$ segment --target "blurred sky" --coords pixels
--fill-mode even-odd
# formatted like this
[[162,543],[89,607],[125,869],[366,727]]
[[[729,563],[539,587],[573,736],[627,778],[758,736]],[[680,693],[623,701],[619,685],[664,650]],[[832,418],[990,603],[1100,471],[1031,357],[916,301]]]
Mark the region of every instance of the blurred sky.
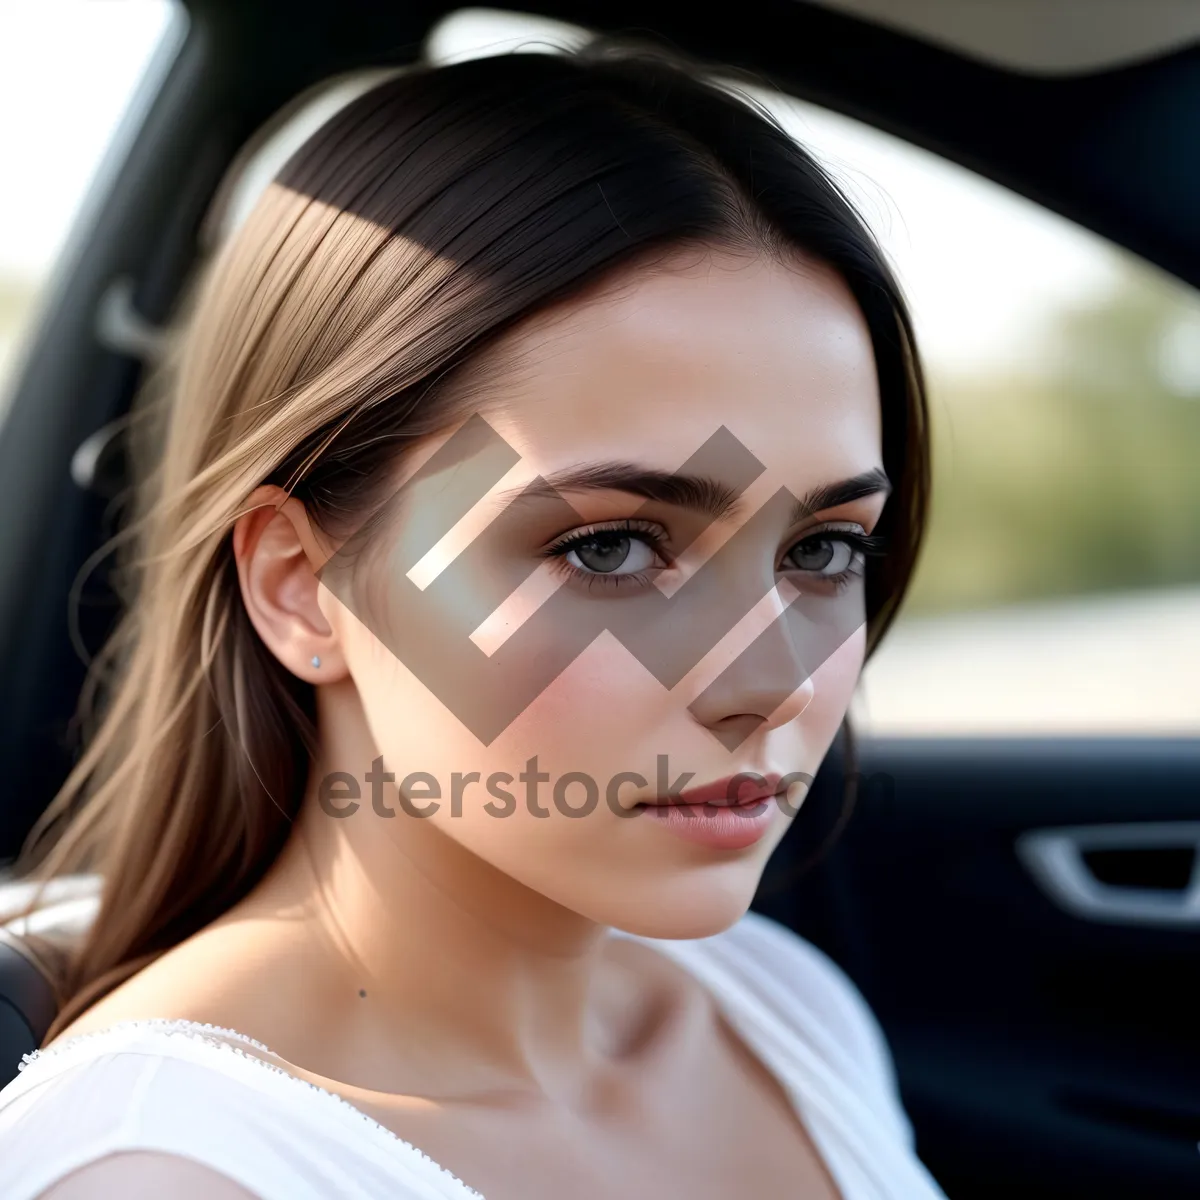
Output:
[[[787,123],[846,183],[894,261],[912,301],[923,346],[932,361],[949,369],[980,370],[992,364],[1011,365],[1015,347],[1024,355],[1034,352],[1046,312],[1104,286],[1113,266],[1106,244],[998,187],[887,136],[808,105],[791,104]],[[5,178],[0,193],[0,276],[42,279],[55,259],[120,119],[134,101],[156,47],[172,28],[170,0],[0,0],[0,156]],[[514,18],[478,13],[460,15],[436,43],[441,58],[512,45]]]
[[157,0],[0,0],[0,158],[5,182],[0,191],[0,271],[12,275],[40,278],[56,255],[101,158],[146,71],[151,54],[168,28],[172,5]]

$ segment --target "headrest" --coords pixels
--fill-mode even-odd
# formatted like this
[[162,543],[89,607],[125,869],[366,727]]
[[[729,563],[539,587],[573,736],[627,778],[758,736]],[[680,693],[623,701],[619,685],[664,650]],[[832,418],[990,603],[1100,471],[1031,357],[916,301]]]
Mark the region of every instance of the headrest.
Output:
[[15,1076],[22,1057],[40,1045],[58,1009],[54,993],[31,947],[25,944],[24,937],[33,933],[57,946],[67,946],[83,936],[99,908],[100,877],[80,874],[50,881],[43,886],[38,907],[25,917],[16,917],[37,897],[38,883],[9,881],[0,884],[0,1088]]

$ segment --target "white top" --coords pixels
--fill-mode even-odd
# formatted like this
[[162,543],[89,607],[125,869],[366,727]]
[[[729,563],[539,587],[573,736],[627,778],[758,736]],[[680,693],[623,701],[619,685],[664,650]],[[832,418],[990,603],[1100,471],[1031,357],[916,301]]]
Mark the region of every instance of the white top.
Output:
[[[264,1200],[483,1200],[481,1194],[345,1100],[258,1057],[268,1048],[234,1031],[180,1020],[150,1019],[123,1022],[25,1056],[18,1077],[0,1092],[0,1195],[7,1200],[30,1200],[77,1168],[118,1151],[145,1150],[181,1155],[225,1175]],[[726,931],[704,939],[673,941],[636,938],[674,959],[708,988],[730,1025],[782,1084],[845,1200],[946,1200],[914,1153],[912,1131],[899,1100],[891,1058],[878,1023],[852,982],[825,954],[781,926],[753,912]]]

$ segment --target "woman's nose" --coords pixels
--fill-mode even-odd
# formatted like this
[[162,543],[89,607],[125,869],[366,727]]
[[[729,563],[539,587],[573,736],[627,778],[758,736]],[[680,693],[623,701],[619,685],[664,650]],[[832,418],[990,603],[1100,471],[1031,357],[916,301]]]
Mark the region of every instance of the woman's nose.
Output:
[[731,749],[753,731],[776,728],[800,717],[815,695],[811,674],[819,663],[808,664],[802,634],[805,618],[789,606],[776,587],[754,613],[764,626],[745,645],[727,650],[718,662],[711,661],[722,649],[705,661],[713,673],[689,706],[693,716],[725,742],[732,740]]

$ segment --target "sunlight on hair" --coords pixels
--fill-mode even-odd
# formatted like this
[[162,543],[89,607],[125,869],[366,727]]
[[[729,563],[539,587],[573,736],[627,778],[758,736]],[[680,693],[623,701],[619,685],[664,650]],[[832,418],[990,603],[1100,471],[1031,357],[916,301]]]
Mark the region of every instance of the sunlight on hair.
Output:
[[326,122],[354,100],[371,88],[401,72],[404,68],[377,68],[372,70],[356,71],[321,83],[300,96],[268,122],[242,151],[228,176],[223,195],[218,197],[208,224],[207,239],[212,243],[224,242],[242,225],[267,186],[292,155]]

